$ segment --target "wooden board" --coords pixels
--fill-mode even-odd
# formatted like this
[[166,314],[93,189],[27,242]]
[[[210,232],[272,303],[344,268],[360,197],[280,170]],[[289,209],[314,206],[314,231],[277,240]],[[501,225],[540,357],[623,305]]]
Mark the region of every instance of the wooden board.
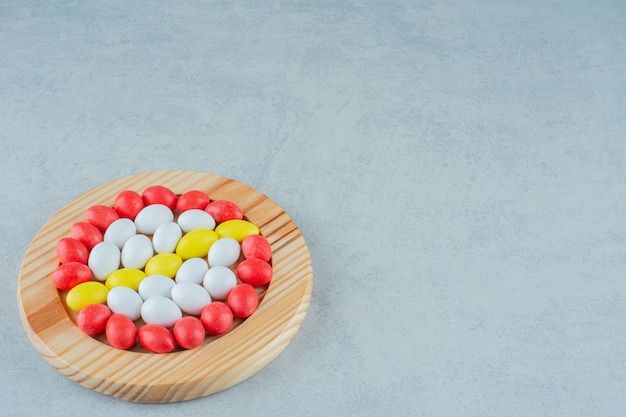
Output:
[[[159,403],[183,401],[209,395],[230,387],[248,378],[263,368],[281,352],[296,334],[308,309],[312,287],[312,268],[308,249],[300,232],[290,217],[277,204],[255,189],[228,178],[196,171],[155,171],[130,176],[111,181],[80,195],[52,216],[35,236],[24,257],[19,276],[18,303],[24,328],[34,346],[50,365],[72,380],[95,391],[134,402]],[[84,219],[84,213],[92,205],[112,205],[119,192],[128,189],[141,192],[150,185],[164,185],[178,194],[194,189],[205,191],[212,200],[225,199],[233,201],[241,207],[246,218],[257,226],[269,241],[273,251],[272,262],[274,276],[266,290],[260,291],[260,304],[254,314],[245,320],[238,320],[229,332],[219,337],[207,338],[198,348],[163,354],[152,354],[139,347],[129,351],[118,350],[99,340],[82,333],[75,324],[76,314],[67,308],[63,300],[63,293],[57,290],[51,282],[51,275],[58,266],[55,246],[60,238],[70,236],[71,225]]]

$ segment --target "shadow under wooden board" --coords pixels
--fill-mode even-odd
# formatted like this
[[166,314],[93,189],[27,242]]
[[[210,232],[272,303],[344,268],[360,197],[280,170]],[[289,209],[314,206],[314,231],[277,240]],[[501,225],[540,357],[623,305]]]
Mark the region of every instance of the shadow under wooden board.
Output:
[[[37,233],[26,252],[20,270],[18,292],[18,304],[23,325],[31,342],[48,363],[68,378],[95,391],[134,402],[151,403],[179,402],[206,396],[228,388],[252,376],[280,354],[296,334],[308,310],[312,288],[312,267],[309,252],[303,237],[291,218],[281,207],[257,190],[234,180],[213,174],[183,170],[146,172],[116,179],[82,194],[54,214]],[[85,210],[94,205],[112,206],[116,196],[123,190],[142,191],[151,185],[161,185],[169,188],[178,195],[190,190],[203,190],[212,200],[230,200],[240,206],[246,219],[255,224],[271,244],[273,277],[268,286],[258,289],[259,307],[249,318],[235,321],[230,331],[220,336],[207,337],[201,345],[193,349],[161,354],[150,353],[138,345],[129,351],[112,348],[103,337],[91,337],[80,331],[76,324],[77,313],[69,309],[64,302],[64,293],[53,285],[51,276],[59,264],[55,246],[62,237],[69,237],[72,224],[84,220]]]

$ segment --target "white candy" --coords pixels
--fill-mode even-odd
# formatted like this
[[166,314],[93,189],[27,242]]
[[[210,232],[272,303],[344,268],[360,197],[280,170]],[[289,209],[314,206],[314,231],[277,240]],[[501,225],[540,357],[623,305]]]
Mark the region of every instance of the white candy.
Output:
[[210,214],[203,210],[197,209],[190,209],[180,214],[178,219],[178,223],[183,232],[187,233],[193,230],[200,229],[206,229],[213,230],[216,224],[214,219]]
[[132,236],[136,234],[136,228],[135,223],[131,220],[127,218],[121,218],[114,221],[107,229],[104,234],[103,240],[106,242],[114,243],[121,250],[125,242]]
[[138,287],[138,291],[143,300],[159,296],[164,297],[171,298],[171,289],[176,284],[174,280],[164,275],[157,274],[148,276],[142,280]]
[[113,313],[117,313],[125,315],[133,321],[137,320],[140,316],[141,309],[143,302],[142,297],[134,290],[128,287],[123,286],[119,286],[110,289],[107,295],[107,304]]
[[219,300],[223,300],[227,298],[230,291],[233,288],[237,285],[237,279],[235,273],[229,268],[222,266],[214,266],[209,269],[205,275],[203,281],[203,286],[209,293],[213,299]]
[[180,308],[183,312],[194,315],[199,315],[205,306],[211,303],[211,298],[208,292],[200,285],[190,282],[182,282],[176,284],[171,290],[172,299]]
[[210,266],[224,266],[229,267],[235,264],[239,258],[241,249],[239,242],[231,238],[225,237],[217,240],[210,248],[208,254],[208,261]]
[[143,269],[148,260],[154,255],[152,243],[148,236],[142,234],[138,234],[129,238],[124,245],[121,252],[121,262],[124,267],[128,268]]
[[182,282],[192,282],[198,284],[202,284],[205,275],[209,268],[207,262],[202,258],[190,258],[182,263],[177,272],[175,278],[177,283]]
[[182,312],[179,306],[175,302],[168,298],[164,297],[154,297],[147,300],[142,304],[141,311],[141,316],[146,324],[158,324],[168,328],[173,326],[182,316]]
[[150,235],[154,234],[157,228],[164,223],[173,221],[174,217],[173,212],[166,206],[162,204],[153,204],[145,207],[136,215],[135,222],[137,232]]
[[167,222],[160,225],[155,231],[153,235],[152,241],[155,252],[160,253],[174,253],[177,245],[182,236],[182,231],[179,225],[174,222]]
[[115,271],[119,268],[120,260],[120,250],[116,245],[110,242],[100,242],[93,247],[89,255],[88,261],[88,265],[96,279],[103,282],[109,274]]

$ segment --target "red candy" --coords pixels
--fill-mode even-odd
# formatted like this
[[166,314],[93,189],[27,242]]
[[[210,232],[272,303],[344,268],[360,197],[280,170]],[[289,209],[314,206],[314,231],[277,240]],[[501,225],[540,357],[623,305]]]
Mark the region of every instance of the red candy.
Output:
[[97,244],[103,241],[103,234],[97,227],[90,223],[84,222],[78,222],[73,224],[70,231],[71,237],[79,241],[85,245],[89,251]]
[[208,205],[210,201],[209,196],[205,192],[198,190],[192,190],[184,193],[179,197],[176,206],[177,210],[181,213],[188,210],[193,209],[198,209],[203,210]]
[[129,349],[135,345],[137,332],[135,324],[132,320],[123,314],[115,313],[110,316],[106,324],[105,332],[107,340],[113,347],[124,350]]
[[107,206],[99,205],[88,208],[85,214],[86,220],[88,223],[92,224],[98,228],[103,234],[112,222],[120,218],[119,214],[112,208]]
[[147,324],[142,326],[141,326],[137,332],[138,338],[141,345],[148,350],[154,353],[168,353],[174,350],[175,346],[175,339],[173,334],[166,328],[162,326],[154,324]]
[[239,220],[243,219],[243,213],[241,209],[234,203],[230,201],[226,200],[217,200],[212,202],[211,202],[205,207],[205,211],[211,215],[217,224],[221,223],[228,220]]
[[105,332],[108,320],[111,317],[112,313],[108,306],[103,304],[91,304],[82,309],[79,313],[77,319],[77,327],[85,333],[93,336]]
[[92,271],[88,266],[80,262],[69,262],[61,265],[52,273],[52,282],[59,290],[68,291],[77,285],[81,283],[90,281],[92,277]]
[[266,262],[257,258],[251,258],[243,261],[238,265],[235,272],[238,278],[244,283],[246,283],[256,287],[266,285],[271,281],[273,272],[271,266]]
[[118,213],[120,217],[124,218],[128,218],[134,220],[137,215],[145,205],[142,196],[136,192],[131,190],[126,190],[119,193],[114,202],[114,210]]
[[192,349],[200,345],[203,341],[205,337],[205,329],[200,319],[193,316],[186,316],[177,321],[173,329],[173,333],[176,341],[183,349]]
[[241,251],[243,255],[246,259],[253,258],[257,258],[267,262],[269,261],[272,255],[271,247],[269,243],[266,238],[260,235],[253,234],[248,236],[242,241],[241,246]]
[[142,198],[146,206],[147,205],[158,204],[162,204],[173,210],[171,211],[175,210],[177,202],[177,197],[175,193],[168,188],[163,186],[155,185],[156,186],[151,186],[145,189],[142,194]]
[[203,308],[200,319],[205,329],[209,334],[216,335],[220,335],[226,333],[231,327],[233,320],[233,314],[230,308],[223,302],[215,301]]
[[89,251],[85,245],[76,239],[65,237],[67,238],[62,238],[58,241],[56,250],[58,258],[61,264],[64,264],[72,262],[79,262],[83,264],[87,264],[89,256]]
[[258,305],[258,296],[253,286],[249,284],[244,283],[238,285],[230,291],[227,300],[228,306],[231,310],[234,316],[242,319],[250,316],[256,309]]

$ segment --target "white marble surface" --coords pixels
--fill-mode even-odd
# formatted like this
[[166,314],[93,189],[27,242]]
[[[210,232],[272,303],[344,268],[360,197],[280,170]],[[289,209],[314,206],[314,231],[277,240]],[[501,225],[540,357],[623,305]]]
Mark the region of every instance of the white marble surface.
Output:
[[[626,5],[623,1],[370,0],[358,1],[139,1],[49,2],[0,1],[0,247],[4,286],[1,296],[0,405],[7,416],[243,416],[618,416],[626,406]],[[37,231],[54,212],[81,193],[119,176],[160,169],[191,169],[231,177],[256,188],[280,204],[295,220],[309,245],[315,273],[311,308],[297,336],[281,355],[254,377],[219,394],[183,403],[160,405],[134,404],[88,390],[59,374],[35,351],[24,333],[16,305],[17,279],[22,256]]]

